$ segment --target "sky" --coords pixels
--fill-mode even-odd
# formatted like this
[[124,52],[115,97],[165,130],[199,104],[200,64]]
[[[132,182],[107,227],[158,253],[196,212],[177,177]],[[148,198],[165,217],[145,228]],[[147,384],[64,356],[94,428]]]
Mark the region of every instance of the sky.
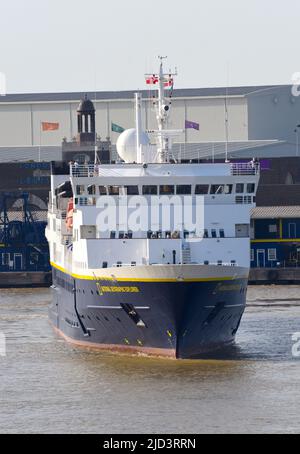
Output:
[[158,55],[168,56],[166,69],[178,67],[178,73],[174,88],[185,88],[252,85],[289,84],[293,74],[300,71],[300,0],[150,0],[0,0],[0,71],[6,75],[7,93],[127,90],[145,89],[144,73],[157,71]]

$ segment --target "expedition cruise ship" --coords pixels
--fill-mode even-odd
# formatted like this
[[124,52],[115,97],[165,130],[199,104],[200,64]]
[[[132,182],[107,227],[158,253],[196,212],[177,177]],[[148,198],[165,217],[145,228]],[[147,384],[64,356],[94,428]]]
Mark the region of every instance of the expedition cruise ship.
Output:
[[[50,318],[55,328],[69,341],[84,346],[115,351],[182,358],[196,358],[233,342],[245,308],[250,258],[250,211],[255,205],[255,197],[259,176],[259,163],[181,163],[172,157],[172,141],[181,131],[168,129],[171,104],[169,93],[172,89],[174,74],[164,74],[162,58],[159,73],[148,76],[147,83],[152,83],[159,92],[153,100],[158,126],[156,131],[143,131],[141,115],[141,94],[135,94],[135,128],[122,132],[116,145],[121,161],[113,164],[101,164],[95,155],[95,163],[52,163],[47,235],[53,272],[53,301],[50,308]],[[82,126],[88,132],[90,118],[86,117]]]

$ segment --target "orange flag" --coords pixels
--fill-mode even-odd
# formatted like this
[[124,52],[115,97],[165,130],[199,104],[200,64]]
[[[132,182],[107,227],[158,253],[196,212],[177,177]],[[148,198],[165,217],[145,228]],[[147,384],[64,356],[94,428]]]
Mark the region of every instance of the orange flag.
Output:
[[59,123],[42,122],[42,131],[51,131],[58,130],[59,128]]

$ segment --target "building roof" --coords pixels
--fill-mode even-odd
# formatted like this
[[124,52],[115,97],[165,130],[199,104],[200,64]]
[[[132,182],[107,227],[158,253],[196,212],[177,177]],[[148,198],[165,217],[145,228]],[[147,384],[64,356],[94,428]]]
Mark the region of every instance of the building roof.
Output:
[[[40,151],[39,146],[0,147],[0,162],[14,162],[39,161],[39,159],[49,162],[62,159],[62,146],[50,146],[42,145]],[[294,151],[294,146],[289,153],[283,153],[282,148],[278,148],[280,144],[281,147],[287,143],[283,141],[273,140],[251,140],[249,141],[237,141],[229,142],[227,147],[229,158],[250,158],[254,156],[259,158],[264,157],[270,157],[274,156],[274,147],[278,147],[277,156],[285,155],[292,156]],[[172,148],[173,158],[187,160],[202,158],[202,159],[211,158],[222,159],[225,155],[226,142],[200,142],[198,143],[174,143]],[[118,158],[116,146],[112,144],[112,159],[114,160]]]
[[[133,99],[135,91],[131,90],[129,91],[118,91],[78,92],[43,93],[8,94],[0,97],[0,103],[16,103],[47,102],[79,102],[86,94],[89,99],[96,100]],[[289,87],[286,85],[269,85],[265,86],[225,87],[197,88],[175,89],[173,93],[173,98],[204,97],[233,96],[246,96],[255,93],[259,93],[266,90],[280,88],[284,88]],[[149,90],[141,90],[143,98],[149,98]]]
[[291,218],[300,218],[300,208],[299,204],[294,206],[277,206],[261,207],[257,207],[252,210],[251,215],[252,219],[268,219]]

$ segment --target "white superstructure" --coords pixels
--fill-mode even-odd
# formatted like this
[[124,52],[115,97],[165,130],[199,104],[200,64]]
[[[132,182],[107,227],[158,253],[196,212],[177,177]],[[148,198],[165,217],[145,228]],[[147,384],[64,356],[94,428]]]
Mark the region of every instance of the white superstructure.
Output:
[[[147,275],[169,272],[161,268],[169,269],[172,275],[175,266],[181,265],[176,272],[179,278],[199,277],[204,269],[220,273],[223,268],[228,274],[228,266],[240,268],[243,275],[248,271],[250,260],[250,211],[255,205],[255,196],[259,175],[258,163],[184,164],[171,162],[171,140],[178,132],[167,129],[171,103],[164,99],[164,86],[173,82],[173,74],[164,74],[161,61],[159,75],[153,75],[158,86],[158,96],[156,103],[158,129],[152,132],[156,138],[156,145],[152,145],[142,126],[139,94],[135,95],[136,117],[136,128],[122,132],[119,141],[120,157],[127,162],[111,165],[70,165],[70,175],[52,175],[49,220],[47,232],[52,264],[79,275],[101,276],[114,274],[126,276],[138,275],[138,266]],[[72,227],[66,225],[68,198],[59,195],[58,188],[70,180],[72,188]],[[112,224],[105,226],[108,216]],[[169,227],[165,221],[167,216],[169,220]]]

